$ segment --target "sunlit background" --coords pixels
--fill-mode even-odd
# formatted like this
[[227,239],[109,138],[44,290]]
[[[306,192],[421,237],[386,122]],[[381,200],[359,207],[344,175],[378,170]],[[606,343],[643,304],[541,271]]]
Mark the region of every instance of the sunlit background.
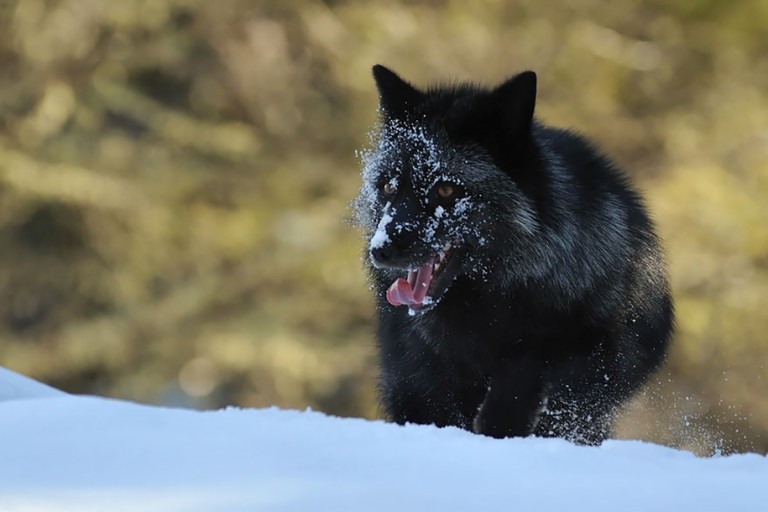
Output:
[[539,117],[550,124],[575,128],[598,140],[643,189],[667,247],[678,312],[678,331],[668,364],[625,413],[618,435],[655,441],[704,453],[768,449],[768,28],[768,2],[691,0],[409,1],[4,0],[0,2],[0,364],[68,391],[208,409],[221,406],[311,408],[342,416],[378,417],[372,302],[360,258],[363,241],[349,221],[349,205],[359,185],[358,148],[365,147],[377,100],[370,72],[373,63],[386,64],[416,84],[465,79],[492,84],[526,68],[539,73]]

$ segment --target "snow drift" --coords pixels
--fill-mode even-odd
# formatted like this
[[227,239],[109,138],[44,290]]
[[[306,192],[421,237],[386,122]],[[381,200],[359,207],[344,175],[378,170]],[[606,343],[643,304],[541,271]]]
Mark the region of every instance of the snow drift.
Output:
[[768,458],[753,454],[700,459],[689,453],[637,441],[609,441],[598,447],[581,447],[556,439],[491,439],[450,428],[409,425],[403,427],[378,421],[336,418],[313,412],[229,409],[211,412],[161,408],[101,398],[69,395],[0,368],[0,510],[9,512],[56,511],[297,511],[490,510],[657,511],[765,511]]

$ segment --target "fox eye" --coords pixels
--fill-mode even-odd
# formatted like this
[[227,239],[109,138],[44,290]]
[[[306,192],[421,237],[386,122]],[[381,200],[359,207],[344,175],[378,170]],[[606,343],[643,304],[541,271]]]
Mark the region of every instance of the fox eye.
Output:
[[383,185],[383,190],[384,194],[392,196],[395,193],[396,189],[394,185],[392,183],[388,182]]
[[439,198],[444,199],[448,199],[452,198],[455,194],[456,190],[455,186],[449,183],[440,183],[436,186],[435,190]]

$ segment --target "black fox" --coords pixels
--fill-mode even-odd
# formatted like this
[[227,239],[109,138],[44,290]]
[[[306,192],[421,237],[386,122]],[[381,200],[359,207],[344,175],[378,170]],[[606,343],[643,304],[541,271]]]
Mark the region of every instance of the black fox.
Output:
[[528,70],[491,89],[465,83],[419,90],[379,64],[372,69],[380,97],[380,124],[371,148],[363,153],[363,185],[355,204],[357,219],[368,235],[368,263],[377,299],[381,402],[387,414],[397,423],[452,425],[494,437],[528,436],[562,437],[579,443],[598,444],[610,435],[616,410],[663,361],[673,328],[673,307],[660,245],[642,201],[624,174],[589,142],[573,132],[547,127],[535,120],[536,74]]

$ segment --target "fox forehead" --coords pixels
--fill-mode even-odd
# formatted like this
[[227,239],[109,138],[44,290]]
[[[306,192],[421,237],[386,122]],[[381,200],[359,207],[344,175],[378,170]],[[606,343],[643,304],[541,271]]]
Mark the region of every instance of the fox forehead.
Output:
[[439,181],[461,182],[461,178],[457,174],[456,162],[458,154],[457,148],[449,143],[446,137],[422,125],[402,122],[398,120],[390,120],[381,127],[373,156],[369,158],[372,172],[370,177],[380,184],[389,183],[395,186],[403,179],[409,179],[413,184],[428,187]]

